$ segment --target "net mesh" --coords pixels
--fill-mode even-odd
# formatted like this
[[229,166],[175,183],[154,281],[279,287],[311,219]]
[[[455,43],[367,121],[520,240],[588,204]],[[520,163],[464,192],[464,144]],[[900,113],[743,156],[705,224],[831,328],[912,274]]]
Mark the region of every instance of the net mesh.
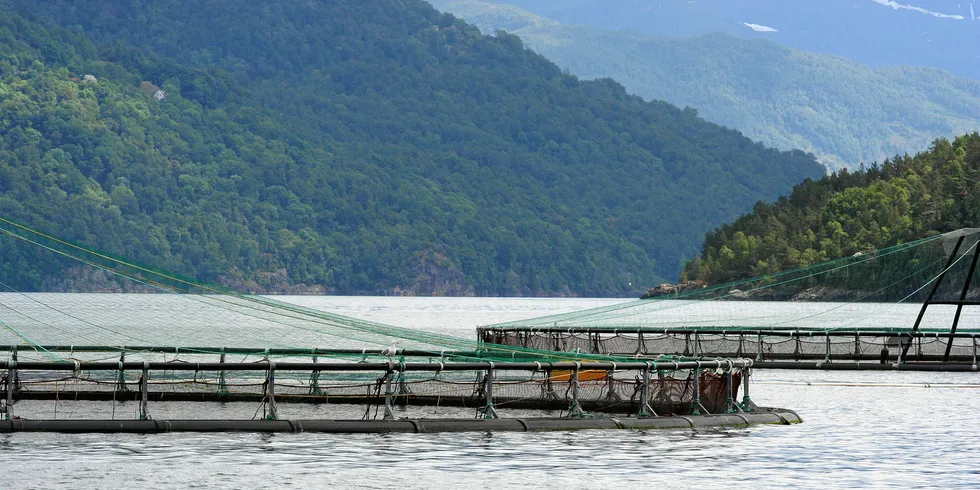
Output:
[[[630,370],[603,371],[583,369],[577,384],[569,371],[544,371],[530,375],[525,371],[510,370],[495,370],[493,384],[493,405],[497,410],[520,409],[547,409],[561,411],[575,405],[590,412],[636,414],[644,404],[659,414],[686,414],[691,412],[694,396],[694,370],[653,371],[646,392],[642,388],[642,372]],[[277,372],[275,379],[275,399],[279,401],[314,401],[318,403],[359,404],[371,403],[381,405],[389,389],[395,405],[410,405],[479,407],[487,402],[485,370],[438,373],[396,373],[389,387],[382,372]],[[266,395],[266,370],[227,372],[202,370],[191,372],[153,372],[148,384],[149,399],[157,401],[261,401]],[[140,370],[100,371],[81,371],[59,375],[20,373],[17,385],[22,397],[38,400],[131,400],[140,391]],[[725,412],[728,394],[726,377],[709,370],[701,373],[699,383],[700,403],[705,411]],[[736,369],[733,375],[733,396],[737,394],[742,374]]]
[[[918,327],[925,330],[948,331],[958,310],[964,331],[973,331],[980,320],[975,304],[980,298],[980,287],[970,286],[976,261],[978,230],[970,229],[932,237],[801,268],[720,285],[708,286],[688,284],[678,288],[664,286],[659,289],[667,293],[652,298],[576,312],[492,325],[491,329],[566,329],[570,331],[594,328],[633,330],[638,329],[673,329],[680,328],[737,331],[741,330],[906,331],[913,328],[924,300],[931,302]],[[619,348],[599,349],[606,352],[623,351]],[[947,304],[962,301],[966,306]]]
[[[0,356],[4,361],[75,361],[76,370],[8,368],[0,382],[5,391],[10,386],[25,400],[55,400],[55,408],[76,399],[123,401],[141,389],[142,370],[124,369],[122,362],[242,363],[335,362],[357,364],[384,361],[389,367],[402,363],[447,363],[477,360],[487,362],[632,361],[632,356],[563,352],[545,348],[485,344],[475,337],[465,338],[373,322],[207,284],[105,254],[0,218],[0,246],[21,248],[16,255],[35,263],[62,262],[62,269],[81,282],[66,289],[91,290],[94,283],[107,293],[43,293],[19,291],[0,274]],[[705,408],[726,402],[716,397],[725,383],[721,375],[699,369],[656,370],[648,384],[641,381],[642,372],[619,369],[595,372],[583,367],[581,378],[573,382],[572,371],[484,369],[421,372],[398,370],[285,370],[275,372],[275,397],[270,397],[271,371],[258,367],[254,370],[155,370],[145,373],[149,400],[261,400],[264,407],[274,399],[296,401],[312,399],[320,403],[382,403],[387,398],[410,404],[479,406],[488,402],[486,376],[493,376],[494,398],[500,408],[510,407],[567,409],[573,404],[597,411],[634,413],[645,404],[663,413],[689,413],[694,399],[694,380],[697,375]],[[119,362],[118,370],[85,370],[85,362]]]
[[0,276],[0,345],[29,345],[51,358],[58,358],[59,353],[43,353],[45,345],[152,346],[198,346],[197,351],[219,354],[219,348],[247,347],[277,349],[298,348],[353,352],[320,355],[325,356],[387,359],[383,351],[403,351],[409,349],[451,353],[448,357],[508,360],[518,356],[543,360],[617,360],[608,356],[573,355],[543,350],[481,344],[475,337],[463,338],[417,329],[404,328],[345,316],[267,297],[245,294],[227,288],[195,281],[80,246],[5,219],[0,218],[0,240],[3,247],[20,247],[31,251],[20,254],[41,262],[63,260],[74,277],[82,277],[108,291],[132,291],[128,294],[78,293],[62,294],[21,292],[9,284]]

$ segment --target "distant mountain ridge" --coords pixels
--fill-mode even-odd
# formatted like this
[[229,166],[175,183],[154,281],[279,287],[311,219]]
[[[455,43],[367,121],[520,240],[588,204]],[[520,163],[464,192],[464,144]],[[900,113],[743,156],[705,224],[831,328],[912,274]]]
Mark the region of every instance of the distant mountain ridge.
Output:
[[510,4],[569,25],[579,24],[592,27],[674,37],[691,36],[720,32],[744,38],[773,40],[787,47],[818,53],[835,54],[873,67],[910,65],[942,68],[961,76],[980,79],[980,13],[980,3],[970,0],[836,0],[806,1],[762,0],[491,0],[495,3]]
[[612,77],[640,96],[695,108],[705,119],[737,129],[752,138],[783,149],[798,148],[814,153],[832,169],[879,161],[894,155],[918,151],[937,137],[950,137],[980,128],[980,82],[963,78],[935,68],[909,67],[870,68],[838,57],[787,49],[767,40],[739,38],[719,33],[676,39],[624,31],[610,31],[581,26],[568,26],[512,6],[476,0],[434,0],[434,5],[457,14],[489,32],[502,28],[520,36],[530,47],[576,75],[588,79]]
[[[388,2],[284,0],[266,3],[217,0],[0,0],[0,216],[139,262],[250,291],[459,295],[629,295],[677,274],[705,231],[751,208],[759,199],[773,199],[804,178],[821,176],[822,168],[806,153],[776,151],[664,102],[644,102],[613,81],[583,82],[528,49],[514,35],[491,36],[418,0]],[[83,276],[5,241],[0,248],[0,270],[4,283],[25,291]]]

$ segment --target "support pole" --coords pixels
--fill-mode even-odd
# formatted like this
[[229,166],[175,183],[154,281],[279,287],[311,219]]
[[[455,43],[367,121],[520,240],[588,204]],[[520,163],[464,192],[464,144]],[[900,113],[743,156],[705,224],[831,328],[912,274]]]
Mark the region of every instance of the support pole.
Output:
[[649,395],[650,373],[652,368],[650,362],[647,362],[645,367],[643,369],[643,375],[640,396],[641,397],[636,417],[643,417],[658,416],[649,404]]
[[701,410],[707,412],[702,405],[700,401],[700,374],[701,376],[700,362],[698,362],[698,367],[695,368],[693,372],[694,376],[694,390],[691,411],[691,415],[701,415]]
[[978,340],[976,336],[972,337],[973,358],[972,367],[975,372],[978,365],[977,360],[978,344]]
[[575,362],[575,366],[570,377],[572,401],[568,411],[568,417],[582,417],[586,415],[579,402],[579,373],[581,366],[581,362]]
[[265,403],[268,407],[268,412],[266,416],[266,420],[278,420],[277,408],[275,398],[275,362],[269,360],[269,367],[266,384]]
[[385,396],[385,407],[383,419],[386,420],[394,420],[395,418],[393,410],[393,399],[392,401],[393,394],[392,383],[394,375],[394,362],[388,362],[388,369],[385,376],[385,387],[386,391]]
[[956,331],[963,307],[962,302],[966,299],[980,256],[980,242],[978,242],[974,248],[974,252],[969,271],[964,283],[959,300],[961,304],[957,304],[956,310],[950,332],[949,338],[944,355],[943,362],[948,362],[955,336]]
[[8,362],[7,379],[7,388],[5,408],[5,419],[9,420],[13,419],[13,414],[14,396],[17,373],[16,369],[17,361],[12,359]]
[[489,361],[489,366],[485,374],[484,379],[485,406],[482,410],[484,419],[495,419],[499,417],[495,409],[493,400],[493,382],[495,375],[494,363]]
[[[404,407],[407,406],[408,396],[412,393],[406,381],[404,369],[399,369],[397,390],[396,394],[401,397],[399,405]],[[400,357],[400,365],[404,365],[405,361],[405,357]]]
[[123,392],[127,392],[128,390],[126,383],[123,366],[125,362],[125,352],[120,353],[118,376],[118,379],[119,391]]
[[[16,370],[14,370],[12,380],[15,391],[20,388],[19,372]],[[18,350],[16,346],[11,346],[11,360],[16,361],[18,360]]]
[[727,388],[726,411],[728,413],[735,413],[737,405],[734,400],[733,372],[733,369],[730,364],[725,373],[726,375]]
[[[316,396],[322,396],[324,393],[319,385],[320,371],[318,370],[311,371],[310,384],[310,389],[309,394]],[[312,362],[317,363],[319,357],[315,356],[312,356]]]
[[[912,329],[913,333],[917,332],[926,311],[931,301],[941,284],[948,270],[955,260],[959,250],[964,240],[965,236],[960,236],[957,241],[949,258],[944,266],[942,271],[934,283],[918,314]],[[906,357],[909,348],[914,338],[909,336],[909,344],[905,345],[900,340],[900,344],[902,348],[898,363],[901,364],[902,359]]]
[[140,380],[140,420],[149,420],[150,418],[148,411],[148,389],[149,367],[149,362],[144,359],[143,364],[142,376]]
[[[226,395],[228,392],[228,388],[226,378],[226,371],[223,369],[219,371],[219,384],[218,389],[220,395]],[[221,353],[219,359],[219,363],[224,364],[226,361],[225,347],[221,347]]]
[[743,398],[741,403],[742,407],[741,407],[744,412],[751,412],[754,404],[751,400],[749,393],[751,370],[750,368],[744,368],[742,372],[743,374],[742,383],[743,381]]

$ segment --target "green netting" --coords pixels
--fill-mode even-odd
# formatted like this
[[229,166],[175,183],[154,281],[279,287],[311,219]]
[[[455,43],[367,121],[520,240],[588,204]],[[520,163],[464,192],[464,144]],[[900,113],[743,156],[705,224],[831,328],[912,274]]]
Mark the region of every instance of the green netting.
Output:
[[143,292],[131,294],[71,293],[59,294],[20,292],[6,283],[0,272],[0,345],[29,345],[45,357],[56,358],[65,354],[43,351],[46,345],[79,345],[119,347],[122,351],[139,349],[122,346],[172,346],[185,347],[196,346],[196,352],[218,354],[221,348],[243,347],[277,349],[301,348],[353,352],[328,354],[322,352],[319,357],[388,358],[381,352],[390,348],[450,352],[454,358],[512,359],[518,356],[543,360],[617,360],[611,356],[595,356],[482,344],[474,337],[462,338],[353,318],[260,296],[245,294],[227,288],[199,282],[83,247],[5,219],[0,218],[0,238],[3,247],[27,247],[38,260],[68,260],[74,276],[100,279],[109,290]]
[[[912,328],[924,301],[931,296],[931,302],[976,301],[980,296],[980,287],[962,288],[968,283],[978,246],[978,229],[970,229],[932,237],[801,268],[710,287],[699,287],[652,298],[576,312],[492,325],[487,329],[567,329],[571,331],[600,327],[627,330],[684,328],[725,329],[730,331],[763,329],[814,330],[904,330]],[[961,314],[960,327],[976,328],[980,316],[975,306],[958,307],[950,304],[931,304],[921,321],[921,328],[948,331],[958,308]]]

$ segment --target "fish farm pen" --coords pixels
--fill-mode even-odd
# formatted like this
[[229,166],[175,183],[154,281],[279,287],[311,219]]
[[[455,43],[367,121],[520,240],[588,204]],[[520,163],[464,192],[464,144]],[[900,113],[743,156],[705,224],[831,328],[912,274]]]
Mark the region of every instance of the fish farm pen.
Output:
[[[713,426],[740,426],[757,423],[789,424],[801,421],[792,410],[759,409],[748,396],[750,360],[607,362],[483,362],[419,361],[355,362],[317,362],[282,359],[231,363],[227,357],[257,354],[298,356],[300,352],[234,349],[218,354],[149,347],[138,351],[129,349],[114,362],[11,360],[0,363],[6,422],[0,422],[0,431],[58,431],[143,432],[209,430],[368,432],[410,431],[419,432],[474,430],[553,430],[603,428],[667,428]],[[38,400],[66,404],[81,400],[137,403],[138,413],[130,419],[98,420],[74,419],[48,420],[18,419],[16,409],[18,400]],[[256,416],[249,420],[152,420],[152,404],[163,401],[255,403]],[[281,420],[279,403],[356,404],[366,407],[360,420]],[[473,419],[398,419],[398,409],[407,405],[437,407],[465,407],[472,409]],[[503,417],[505,410],[560,412],[558,416]],[[75,348],[73,356],[107,354],[103,348]],[[316,350],[303,353],[312,357],[350,354]],[[399,359],[435,353],[398,352]],[[134,357],[162,359],[134,361]],[[218,357],[218,362],[202,359]]]
[[480,327],[477,338],[484,344],[591,354],[645,357],[663,355],[712,358],[747,357],[755,360],[754,368],[959,371],[976,371],[980,334],[980,287],[972,286],[980,257],[980,229],[966,229],[820,264],[715,286],[689,284],[680,288],[664,285],[656,289],[668,294],[599,308]]
[[676,355],[651,358],[574,353],[486,344],[472,339],[358,319],[199,282],[90,250],[0,218],[0,240],[3,246],[22,246],[33,260],[58,260],[77,277],[95,278],[120,294],[66,293],[25,293],[0,282],[0,432],[21,431],[89,432],[240,431],[411,432],[470,431],[522,431],[635,428],[679,428],[799,423],[801,419],[791,410],[759,408],[749,396],[752,359],[694,359]]
[[[767,367],[825,367],[864,369],[976,369],[977,330],[958,330],[959,324],[975,326],[979,318],[971,310],[980,300],[971,283],[980,253],[977,230],[963,230],[747,280],[599,308],[483,327],[473,339],[363,320],[196,281],[100,253],[0,218],[0,241],[4,247],[25,247],[32,261],[56,260],[76,277],[92,277],[114,292],[140,294],[25,293],[7,285],[0,276],[0,430],[89,432],[246,431],[411,432],[664,428],[798,423],[802,420],[791,410],[761,408],[749,397],[752,370]],[[230,407],[246,407],[253,416],[231,415]],[[295,407],[316,407],[313,417]],[[115,416],[124,403],[130,415]],[[413,407],[427,407],[419,417]]]
[[966,330],[958,332],[922,330],[915,332],[900,331],[784,330],[768,330],[709,328],[643,329],[630,330],[605,327],[583,328],[497,327],[480,327],[478,337],[485,343],[543,349],[624,356],[633,355],[642,357],[664,355],[713,358],[746,357],[754,359],[756,368],[950,371],[977,371],[980,346],[980,330]]

